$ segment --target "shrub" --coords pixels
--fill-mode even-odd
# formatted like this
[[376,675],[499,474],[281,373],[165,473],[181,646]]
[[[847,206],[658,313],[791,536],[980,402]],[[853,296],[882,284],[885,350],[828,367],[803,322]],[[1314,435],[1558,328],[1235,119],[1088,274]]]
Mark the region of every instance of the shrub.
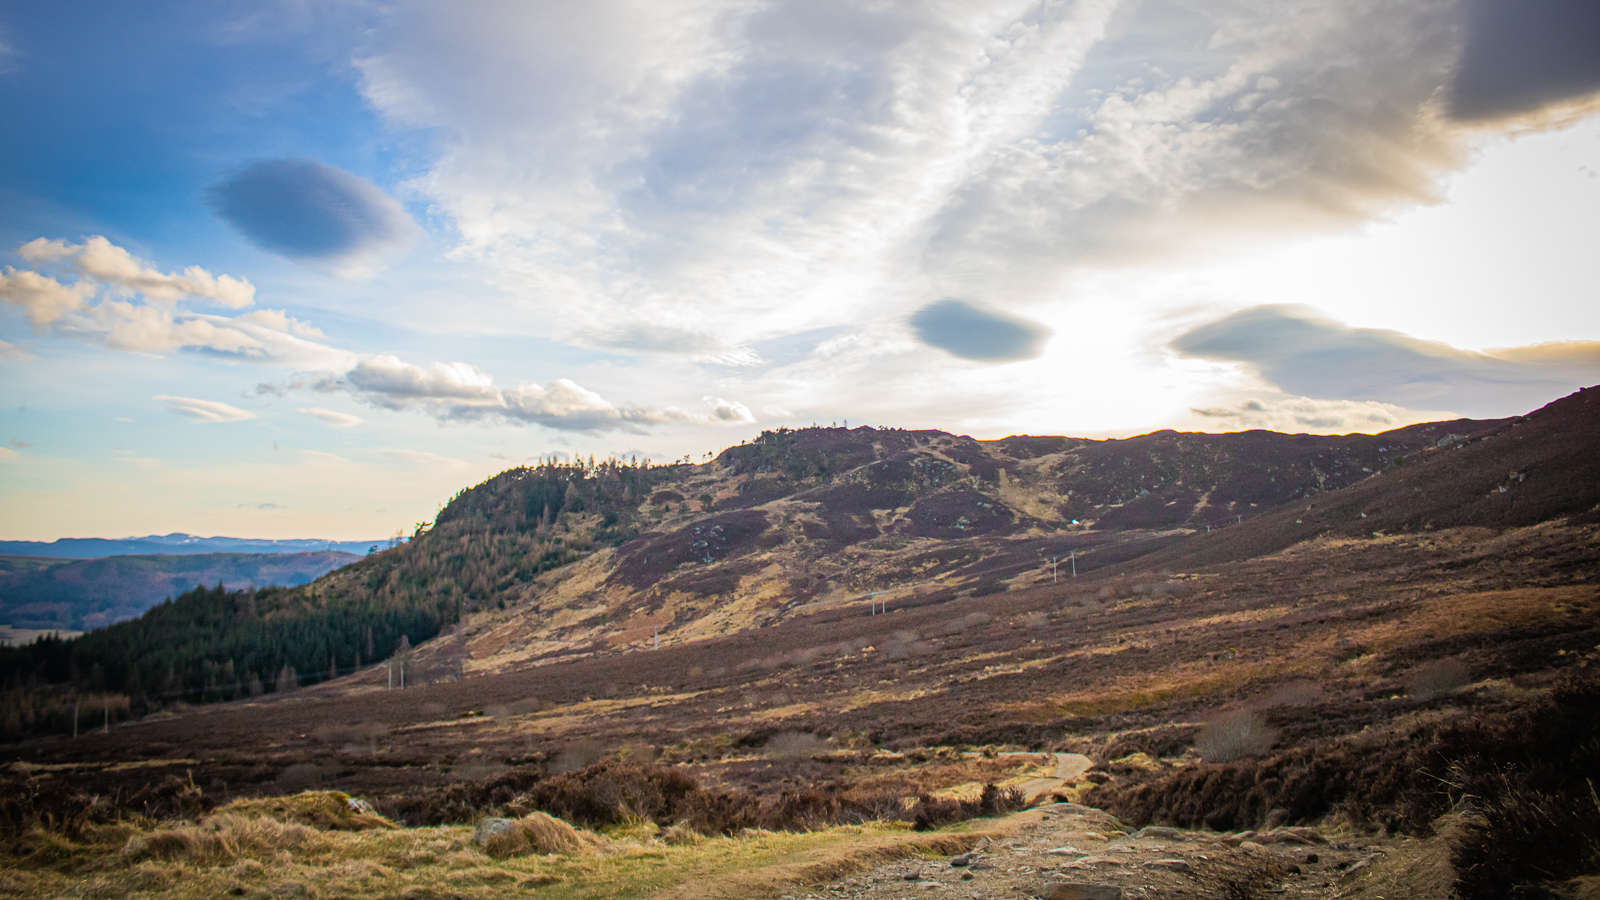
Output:
[[706,793],[694,778],[679,769],[651,765],[605,762],[540,782],[510,804],[512,810],[542,810],[567,821],[593,828],[623,823],[634,818],[648,819],[663,827],[685,819],[694,820],[711,806],[702,796]]
[[797,732],[783,732],[775,735],[766,742],[765,755],[772,759],[794,759],[811,758],[827,752],[829,748],[826,742],[812,734]]
[[919,831],[926,831],[971,818],[997,816],[1025,808],[1027,804],[1026,797],[1019,788],[998,789],[994,784],[987,784],[977,800],[938,800],[925,796],[919,797],[916,806],[911,810],[913,829]]
[[1464,663],[1456,659],[1441,659],[1422,664],[1415,669],[1403,680],[1406,692],[1420,700],[1428,700],[1449,693],[1470,682],[1470,672]]
[[1260,715],[1248,710],[1240,709],[1221,714],[1201,728],[1195,739],[1195,747],[1206,762],[1224,763],[1265,752],[1277,742],[1278,731],[1270,727]]
[[551,771],[559,775],[589,767],[601,761],[607,755],[604,746],[594,740],[580,740],[570,744],[557,755],[550,764]]
[[1083,801],[1133,823],[1156,823],[1225,830],[1257,827],[1277,809],[1287,811],[1286,823],[1314,822],[1332,813],[1414,835],[1429,835],[1442,816],[1458,806],[1467,812],[1447,834],[1457,878],[1456,893],[1464,899],[1563,896],[1561,882],[1600,871],[1600,805],[1592,773],[1600,770],[1600,678],[1567,680],[1537,702],[1514,701],[1499,709],[1477,710],[1372,740],[1328,739],[1279,753],[1264,762],[1188,767],[1167,773],[1140,773],[1091,790]]

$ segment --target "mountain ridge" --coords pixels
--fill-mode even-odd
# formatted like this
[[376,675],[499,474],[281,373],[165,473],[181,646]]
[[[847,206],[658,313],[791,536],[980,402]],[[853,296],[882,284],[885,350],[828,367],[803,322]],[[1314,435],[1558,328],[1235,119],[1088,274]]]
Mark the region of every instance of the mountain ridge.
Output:
[[360,556],[335,550],[293,553],[222,553],[167,555],[122,555],[84,559],[0,556],[0,623],[26,629],[90,630],[137,617],[160,602],[202,585],[223,587],[232,590],[261,586],[299,586],[310,582],[332,570],[358,560]]
[[169,534],[115,539],[99,538],[62,538],[51,541],[0,541],[0,556],[28,556],[54,558],[88,559],[125,555],[185,555],[215,553],[273,553],[288,554],[319,551],[337,551],[359,555],[367,553],[371,548],[388,546],[388,539],[369,541],[338,541],[315,539],[287,539],[283,540],[240,538],[222,536],[204,537],[177,532]]

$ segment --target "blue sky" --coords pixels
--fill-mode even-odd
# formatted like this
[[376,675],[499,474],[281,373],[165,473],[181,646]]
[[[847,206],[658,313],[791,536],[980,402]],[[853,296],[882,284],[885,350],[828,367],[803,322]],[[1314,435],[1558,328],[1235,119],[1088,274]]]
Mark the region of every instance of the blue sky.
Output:
[[721,1],[396,3],[13,3],[0,18],[0,466],[1,538],[32,539],[169,532],[368,540],[428,519],[452,493],[505,467],[555,453],[695,458],[773,427],[828,422],[940,428],[987,438],[1022,432],[1117,436],[1162,428],[1368,432],[1438,417],[1515,415],[1600,378],[1600,114],[1600,11],[1580,0],[1150,0],[920,4]]

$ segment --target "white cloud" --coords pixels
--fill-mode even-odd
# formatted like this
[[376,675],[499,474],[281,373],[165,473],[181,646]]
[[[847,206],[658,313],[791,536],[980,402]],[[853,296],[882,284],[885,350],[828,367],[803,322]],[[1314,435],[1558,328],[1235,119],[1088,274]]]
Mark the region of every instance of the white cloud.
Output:
[[503,402],[491,376],[469,364],[460,362],[434,363],[427,369],[407,363],[392,355],[380,355],[362,361],[344,375],[344,380],[357,395],[371,403],[393,409],[399,409],[410,403],[443,401],[455,406],[499,406]]
[[1262,429],[1291,433],[1341,434],[1349,433],[1377,433],[1417,423],[1449,418],[1450,413],[1439,411],[1419,411],[1392,404],[1373,401],[1323,400],[1305,397],[1264,395],[1236,401],[1227,405],[1191,409],[1193,419],[1189,426],[1204,431]]
[[190,297],[205,299],[233,309],[252,305],[256,288],[248,281],[227,275],[216,276],[197,266],[191,266],[179,274],[165,274],[145,265],[123,248],[112,244],[103,236],[91,236],[82,244],[75,245],[40,237],[23,245],[17,251],[25,260],[36,265],[64,261],[70,269],[83,277],[158,301],[173,302]]
[[[800,0],[655,3],[494,4],[495,14],[465,21],[421,0],[400,0],[360,60],[367,98],[398,122],[438,129],[444,153],[415,184],[460,231],[459,257],[483,262],[503,288],[534,300],[554,337],[697,360],[807,328],[892,321],[945,295],[1003,309],[1026,309],[1069,293],[1073,273],[1198,252],[1237,239],[1271,242],[1316,231],[1353,228],[1400,207],[1438,200],[1440,176],[1462,167],[1483,135],[1442,115],[1438,100],[1455,64],[1456,4],[1450,0],[1300,4],[1292,15],[1270,0],[1231,0],[1219,4],[962,2],[901,8]],[[735,353],[725,364],[757,364]]]
[[416,466],[435,468],[439,467],[456,468],[466,468],[469,464],[461,460],[442,456],[431,452],[400,449],[384,449],[377,452],[385,456]]
[[750,410],[745,404],[713,396],[706,396],[701,399],[711,407],[711,417],[718,422],[731,423],[752,423],[756,421]]
[[151,399],[165,403],[172,411],[198,422],[216,423],[221,422],[235,422],[257,418],[256,414],[218,401],[211,401],[167,395],[157,395]]
[[364,422],[362,418],[350,414],[318,408],[299,408],[298,412],[307,414],[331,427],[338,428],[347,428],[356,426]]
[[85,300],[94,294],[95,285],[87,280],[66,286],[50,277],[35,272],[7,267],[0,275],[0,300],[24,308],[30,322],[36,329],[54,322],[66,313],[81,308]]
[[163,354],[187,349],[258,362],[313,368],[339,368],[354,364],[356,355],[323,344],[324,333],[278,309],[260,309],[232,317],[179,310],[175,301],[196,296],[237,308],[253,303],[254,287],[247,281],[226,275],[216,276],[192,266],[181,275],[166,275],[145,266],[125,250],[100,237],[91,237],[81,246],[40,238],[23,245],[18,253],[35,265],[64,261],[81,277],[69,285],[43,273],[8,268],[0,276],[0,300],[23,308],[36,332],[57,331],[128,352]]
[[9,460],[21,456],[17,451],[7,447],[0,447],[0,460]]
[[[283,384],[261,383],[257,392],[283,396],[293,391],[310,390],[325,393],[342,391],[373,406],[391,410],[422,410],[444,422],[496,421],[517,424],[535,424],[562,431],[597,433],[615,430],[642,433],[644,426],[670,424],[715,425],[744,424],[756,421],[745,404],[707,395],[708,413],[695,413],[672,407],[619,406],[570,379],[560,377],[547,383],[525,382],[502,389],[489,373],[465,362],[436,362],[425,367],[403,361],[394,355],[378,355],[361,361],[347,371],[301,374]],[[300,410],[315,415],[343,415],[308,409]]]
[[33,355],[24,348],[6,341],[0,339],[0,359],[20,360],[28,360],[33,358]]

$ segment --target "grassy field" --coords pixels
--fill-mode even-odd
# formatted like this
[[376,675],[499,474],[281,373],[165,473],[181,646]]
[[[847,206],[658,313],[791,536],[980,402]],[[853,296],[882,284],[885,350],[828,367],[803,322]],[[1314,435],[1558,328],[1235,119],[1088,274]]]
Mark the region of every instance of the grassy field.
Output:
[[304,814],[306,810],[339,809],[347,795],[308,791],[294,797],[235,802],[193,822],[130,821],[82,828],[71,836],[43,827],[32,830],[19,845],[28,856],[0,861],[0,892],[13,896],[144,897],[177,900],[220,897],[310,897],[499,898],[510,888],[538,889],[540,896],[576,900],[649,897],[693,885],[697,896],[716,896],[718,884],[743,896],[759,896],[787,886],[838,877],[866,865],[908,855],[944,855],[970,847],[983,819],[932,834],[916,834],[903,822],[842,826],[797,833],[748,830],[732,837],[704,837],[637,821],[595,832],[579,830],[576,849],[541,854],[538,846],[499,859],[477,844],[472,826],[399,828],[373,815]]

